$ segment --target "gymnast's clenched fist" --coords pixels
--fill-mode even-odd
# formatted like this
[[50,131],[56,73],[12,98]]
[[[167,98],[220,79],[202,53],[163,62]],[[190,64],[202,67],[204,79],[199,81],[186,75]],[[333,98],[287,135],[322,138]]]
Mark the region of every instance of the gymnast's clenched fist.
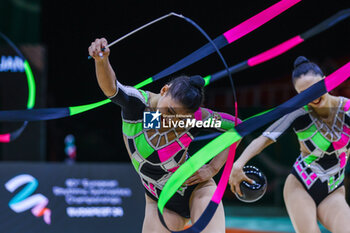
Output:
[[91,43],[90,47],[88,49],[89,55],[95,59],[95,61],[101,61],[105,59],[109,56],[110,52],[110,49],[105,47],[109,44],[105,38],[99,38],[101,39],[96,39],[95,41]]

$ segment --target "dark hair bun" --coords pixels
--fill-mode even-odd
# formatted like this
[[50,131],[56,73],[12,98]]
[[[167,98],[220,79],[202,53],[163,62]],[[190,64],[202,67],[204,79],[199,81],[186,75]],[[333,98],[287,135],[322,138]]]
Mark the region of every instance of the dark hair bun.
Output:
[[191,76],[189,80],[189,81],[191,85],[196,87],[200,89],[202,89],[203,88],[205,84],[205,80],[199,75],[193,75],[195,76]]
[[303,56],[299,56],[294,62],[294,68],[296,68],[302,64],[306,63],[310,63],[310,62],[307,58]]

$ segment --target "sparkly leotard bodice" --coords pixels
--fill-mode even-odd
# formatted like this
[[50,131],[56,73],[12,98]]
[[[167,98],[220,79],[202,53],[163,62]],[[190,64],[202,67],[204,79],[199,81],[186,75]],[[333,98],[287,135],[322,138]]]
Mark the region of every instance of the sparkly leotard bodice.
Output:
[[292,125],[293,129],[296,133],[302,148],[302,153],[293,165],[295,170],[298,174],[306,187],[310,189],[318,179],[323,183],[327,184],[329,193],[339,186],[344,179],[344,172],[348,157],[350,145],[350,101],[345,101],[345,98],[340,97],[338,106],[335,110],[334,116],[331,127],[329,126],[317,117],[317,116],[311,109],[306,106],[305,107],[287,115],[276,122],[265,131],[263,135],[275,141],[284,131]]
[[[169,128],[168,130],[150,129],[143,128],[143,117],[145,111],[150,111],[149,100],[149,93],[135,88],[123,85],[117,82],[117,93],[110,99],[115,103],[122,107],[122,125],[124,140],[133,165],[135,169],[138,173],[144,186],[157,199],[161,189],[172,174],[188,157],[187,149],[194,137],[198,132],[198,128]],[[221,127],[212,130],[226,131],[234,126],[234,118],[229,114],[214,112],[209,109],[201,108],[194,113],[195,119],[204,121],[210,119],[221,120]],[[179,195],[185,193],[186,185],[178,190]]]

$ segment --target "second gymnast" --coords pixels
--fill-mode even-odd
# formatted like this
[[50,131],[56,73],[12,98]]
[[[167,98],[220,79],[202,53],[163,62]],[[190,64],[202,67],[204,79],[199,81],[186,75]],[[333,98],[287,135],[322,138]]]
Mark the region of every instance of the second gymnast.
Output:
[[[292,127],[298,137],[301,152],[293,166],[291,173],[286,180],[284,188],[284,200],[295,231],[299,233],[315,233],[320,232],[317,222],[318,220],[333,233],[350,233],[350,209],[345,199],[345,188],[343,184],[345,168],[348,159],[350,146],[350,100],[343,97],[337,97],[327,93],[304,107],[284,116],[273,124],[259,137],[250,143],[233,166],[230,181],[232,191],[242,196],[239,185],[244,180],[252,182],[242,171],[243,166],[252,158],[278,139],[283,132]],[[312,85],[324,78],[323,73],[319,67],[304,57],[298,57],[295,62],[292,77],[294,86],[298,93],[302,92]]]

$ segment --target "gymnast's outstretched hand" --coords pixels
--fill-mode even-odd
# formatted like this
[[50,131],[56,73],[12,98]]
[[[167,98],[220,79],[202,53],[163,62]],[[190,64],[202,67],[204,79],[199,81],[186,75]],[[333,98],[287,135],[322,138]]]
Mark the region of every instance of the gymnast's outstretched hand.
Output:
[[115,95],[117,91],[117,87],[116,82],[117,81],[115,73],[109,61],[108,57],[110,53],[110,49],[105,47],[109,44],[105,38],[100,38],[102,39],[97,39],[93,42],[91,44],[89,48],[88,47],[89,55],[94,58],[95,61],[96,75],[98,83],[101,89],[107,97],[110,97]]
[[101,61],[106,60],[110,53],[110,49],[105,47],[109,44],[105,38],[99,38],[101,39],[96,39],[95,41],[91,43],[90,47],[88,48],[89,54],[89,55],[95,59],[95,61]]
[[249,161],[254,157],[260,153],[265,148],[274,142],[273,140],[269,138],[262,135],[252,141],[246,148],[241,155],[236,161],[233,165],[230,176],[229,182],[232,193],[236,193],[242,196],[241,190],[240,189],[240,185],[242,181],[246,181],[251,184],[255,183],[254,182],[254,181],[248,178],[245,174],[243,170],[243,168],[247,163]]
[[243,181],[247,181],[247,182],[252,184],[254,181],[248,178],[243,171],[243,167],[238,165],[239,164],[235,163],[232,168],[230,177],[229,182],[231,190],[234,193],[238,193],[241,197],[242,195],[240,188],[240,183]]

